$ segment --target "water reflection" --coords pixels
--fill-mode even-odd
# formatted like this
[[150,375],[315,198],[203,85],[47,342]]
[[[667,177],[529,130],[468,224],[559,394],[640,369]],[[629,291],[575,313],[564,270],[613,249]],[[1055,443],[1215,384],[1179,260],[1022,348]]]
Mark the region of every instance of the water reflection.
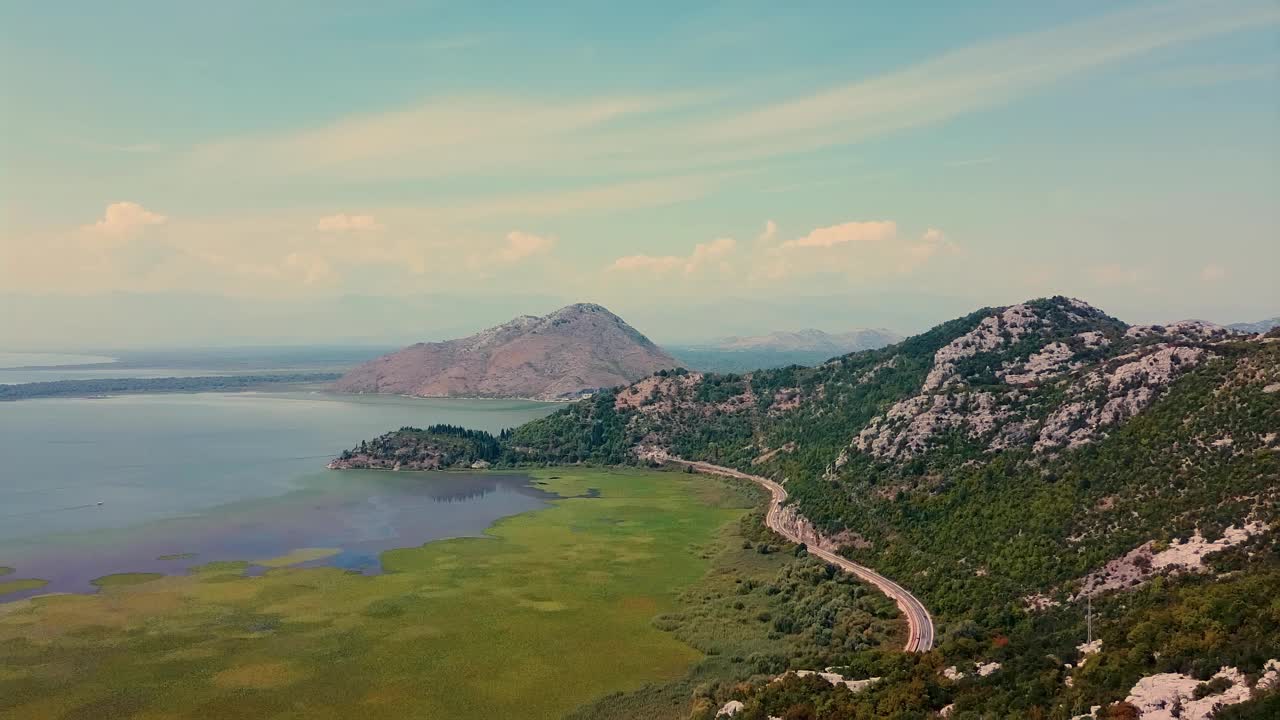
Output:
[[[381,572],[380,553],[387,549],[413,546],[444,538],[480,535],[498,519],[542,507],[553,496],[531,485],[527,477],[519,475],[444,473],[326,472],[307,479],[303,489],[273,498],[240,502],[190,516],[151,523],[128,529],[31,539],[0,545],[0,564],[17,570],[9,578],[32,577],[49,580],[47,587],[0,596],[0,602],[47,592],[91,592],[93,578],[120,572],[178,573],[211,561],[259,561],[284,556],[301,548],[333,548],[337,553],[296,564],[300,566],[334,566],[370,574]],[[248,574],[259,574],[268,568],[253,565]]]

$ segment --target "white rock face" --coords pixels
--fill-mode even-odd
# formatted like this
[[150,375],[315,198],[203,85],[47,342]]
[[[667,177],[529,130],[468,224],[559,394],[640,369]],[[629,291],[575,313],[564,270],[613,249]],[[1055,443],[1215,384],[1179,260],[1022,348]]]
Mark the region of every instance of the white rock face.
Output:
[[1074,337],[1078,338],[1086,349],[1098,349],[1110,345],[1110,340],[1102,333],[1098,331],[1086,331],[1078,334]]
[[1266,526],[1260,522],[1251,522],[1238,527],[1234,526],[1227,528],[1220,539],[1209,542],[1198,531],[1189,539],[1176,541],[1160,552],[1153,552],[1153,542],[1147,542],[1086,577],[1080,595],[1093,595],[1111,590],[1135,587],[1155,575],[1167,570],[1183,572],[1205,572],[1204,556],[1235,546],[1266,530]]
[[1038,352],[1032,355],[1023,363],[1006,363],[1003,379],[1007,384],[1016,385],[1037,384],[1068,370],[1075,354],[1068,345],[1062,342],[1054,342],[1047,345]]
[[1101,651],[1103,640],[1100,638],[1086,643],[1082,643],[1076,647],[1081,654],[1081,658],[1077,667],[1082,667],[1087,663],[1089,656],[1099,653]]
[[957,428],[973,439],[984,437],[1010,416],[1009,411],[1001,406],[1017,396],[1013,394],[996,395],[989,392],[962,392],[953,394],[919,395],[895,403],[884,415],[873,418],[854,440],[854,447],[861,451],[888,458],[910,457],[927,449],[933,436]]
[[994,662],[976,665],[976,671],[979,676],[985,677],[990,675],[1002,667],[1000,663]]
[[1043,322],[1031,308],[1024,304],[1007,307],[1000,313],[983,319],[975,329],[959,337],[935,352],[933,367],[925,379],[922,390],[927,393],[943,388],[955,380],[956,361],[985,352],[993,351],[1018,340]]
[[1269,659],[1264,666],[1264,673],[1259,679],[1255,687],[1260,691],[1269,690],[1273,688],[1280,687],[1280,660]]
[[1042,593],[1035,593],[1023,597],[1022,600],[1024,608],[1029,611],[1041,611],[1060,606],[1061,603]]
[[843,685],[853,692],[858,692],[879,681],[881,677],[874,677],[860,680],[848,679],[837,673],[826,671],[821,672],[806,670],[797,670],[793,673],[798,677],[805,677],[809,675],[817,675],[831,684],[836,686]]
[[[974,662],[974,672],[981,677],[986,677],[994,673],[1002,667],[1000,663],[996,662],[985,663],[979,662]],[[959,681],[968,675],[958,669],[955,665],[945,668],[942,672],[943,676],[948,679],[954,681]]]
[[880,676],[858,680],[846,678],[829,668],[823,671],[803,670],[792,670],[775,677],[771,682],[778,682],[790,675],[794,675],[798,677],[805,677],[811,675],[816,675],[834,686],[843,685],[852,692],[858,692],[881,680]]
[[1154,325],[1132,326],[1126,332],[1126,338],[1141,338],[1156,335],[1161,335],[1187,341],[1212,341],[1225,339],[1239,334],[1228,328],[1208,322],[1197,320],[1185,320],[1166,325]]
[[1089,373],[1069,389],[1068,396],[1075,399],[1062,405],[1046,419],[1033,448],[1038,453],[1065,447],[1074,448],[1103,436],[1104,428],[1122,423],[1148,407],[1165,387],[1183,373],[1197,366],[1210,356],[1204,349],[1181,346],[1158,345],[1150,349],[1122,356],[1101,369]]
[[805,517],[801,514],[796,505],[784,505],[778,513],[778,523],[782,528],[796,537],[807,546],[814,547],[831,552],[837,552],[840,548],[850,545],[856,545],[861,541],[857,536],[847,531],[843,531],[837,535],[829,536],[822,533]]
[[1194,698],[1195,689],[1202,683],[1192,677],[1174,673],[1159,674],[1141,678],[1127,696],[1126,701],[1138,709],[1142,720],[1208,720],[1219,707],[1246,702],[1252,695],[1245,677],[1237,668],[1223,667],[1212,679],[1225,678],[1233,684],[1224,692],[1199,699]]
[[741,701],[735,700],[731,700],[721,707],[715,717],[730,717],[734,716],[743,710],[745,706]]
[[[993,452],[1029,446],[1038,454],[1073,448],[1106,437],[1107,429],[1121,425],[1150,406],[1175,379],[1213,356],[1200,344],[1234,337],[1227,329],[1197,321],[1134,328],[1128,335],[1135,351],[1107,360],[1086,373],[1082,368],[1113,342],[1104,331],[1083,331],[1065,339],[1047,343],[1028,356],[1005,360],[995,373],[1009,391],[966,389],[957,369],[965,359],[984,353],[1000,351],[1053,326],[1029,305],[1014,305],[985,318],[972,330],[935,351],[932,366],[917,394],[899,401],[869,421],[825,474],[834,478],[848,459],[848,452],[863,452],[879,458],[901,460],[925,453],[945,435],[958,433]],[[1040,386],[1070,379],[1065,398],[1046,418],[1036,413],[1031,400]],[[1086,314],[1067,309],[1067,315],[1075,321],[1086,321]],[[1083,302],[1072,301],[1071,308],[1097,312]],[[1149,337],[1153,342],[1134,344],[1131,339]],[[858,383],[874,375],[879,366],[865,373]]]

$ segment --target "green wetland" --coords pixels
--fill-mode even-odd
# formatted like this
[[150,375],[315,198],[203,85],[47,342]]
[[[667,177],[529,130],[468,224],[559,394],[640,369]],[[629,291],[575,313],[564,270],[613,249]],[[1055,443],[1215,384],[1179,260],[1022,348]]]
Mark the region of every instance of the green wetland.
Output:
[[[336,449],[365,430],[357,426],[459,421],[495,429],[551,407],[527,404],[367,402],[337,398],[209,395],[23,403],[37,409],[24,422],[8,414],[0,422],[25,431],[28,442],[4,448],[33,475],[6,482],[0,490],[19,511],[0,547],[0,718],[115,718],[686,717],[698,708],[700,688],[822,663],[837,650],[897,645],[902,630],[891,605],[872,591],[837,576],[760,528],[764,496],[749,484],[671,472],[552,467],[527,474],[326,472],[308,447],[351,425]],[[93,413],[51,435],[32,424],[68,421],[75,411]],[[73,492],[105,501],[62,508]],[[96,485],[86,474],[95,456],[103,470]],[[161,420],[147,433],[121,431],[143,427],[149,415]],[[245,467],[230,463],[232,448],[244,450]],[[157,496],[129,506],[129,494]]]

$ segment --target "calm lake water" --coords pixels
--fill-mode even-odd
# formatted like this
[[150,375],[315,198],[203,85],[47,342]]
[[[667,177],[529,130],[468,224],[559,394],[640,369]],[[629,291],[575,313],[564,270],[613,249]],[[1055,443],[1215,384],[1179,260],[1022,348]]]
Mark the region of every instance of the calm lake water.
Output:
[[[226,369],[180,368],[168,368],[158,367],[136,368],[99,367],[86,369],[69,366],[67,367],[51,367],[44,369],[28,369],[0,368],[0,384],[16,384],[72,380],[140,378],[195,377],[232,375],[237,373]],[[266,371],[253,370],[248,372],[258,373]]]
[[[364,439],[401,426],[448,423],[495,431],[547,414],[559,406],[517,401],[435,400],[294,393],[247,393],[239,394],[143,395],[101,399],[49,399],[0,404],[0,565],[17,569],[4,580],[34,576],[51,582],[37,592],[90,590],[89,579],[116,572],[173,572],[214,560],[266,560],[302,548],[331,548],[338,553],[314,562],[376,572],[378,552],[441,538],[481,534],[494,520],[542,506],[545,496],[521,477],[492,474],[333,472],[322,469],[329,458]],[[0,598],[6,601],[23,596],[13,592]]]
[[60,353],[24,353],[0,351],[0,370],[28,366],[55,366],[113,362],[114,358],[103,356]]

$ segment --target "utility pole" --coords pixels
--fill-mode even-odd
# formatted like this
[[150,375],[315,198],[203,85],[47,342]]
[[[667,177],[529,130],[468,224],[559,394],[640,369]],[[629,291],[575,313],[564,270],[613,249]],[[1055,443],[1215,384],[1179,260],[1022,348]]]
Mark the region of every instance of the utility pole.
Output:
[[1092,612],[1091,595],[1087,595],[1087,642],[1092,643]]

